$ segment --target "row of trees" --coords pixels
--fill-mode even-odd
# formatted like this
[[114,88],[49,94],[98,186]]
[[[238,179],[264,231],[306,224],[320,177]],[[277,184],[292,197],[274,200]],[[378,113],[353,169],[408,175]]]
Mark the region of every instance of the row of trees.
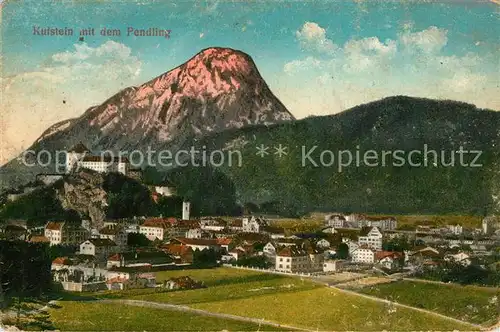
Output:
[[17,299],[16,303],[17,313],[17,322],[19,319],[22,305],[26,298],[38,298],[48,293],[51,289],[52,284],[51,267],[51,261],[49,245],[41,243],[30,243],[22,241],[12,241],[0,240],[0,309],[7,307],[15,299]]
[[422,278],[436,281],[457,283],[465,285],[474,284],[484,286],[491,286],[500,287],[500,273],[492,269],[473,264],[468,266],[464,266],[458,262],[444,261],[436,267],[430,268],[424,268],[418,272],[416,276]]

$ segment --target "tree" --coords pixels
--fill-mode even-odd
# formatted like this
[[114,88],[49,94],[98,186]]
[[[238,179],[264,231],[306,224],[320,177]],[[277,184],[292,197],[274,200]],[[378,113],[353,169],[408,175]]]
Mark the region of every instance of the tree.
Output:
[[4,305],[13,298],[17,298],[16,305],[18,322],[20,317],[20,313],[23,307],[24,298],[29,297],[39,297],[51,289],[52,280],[51,269],[51,262],[48,245],[43,243],[30,243],[22,241],[0,241],[0,296]]
[[128,233],[127,238],[127,244],[132,247],[147,247],[151,245],[151,241],[143,234],[141,233]]
[[338,246],[336,254],[337,258],[342,259],[347,259],[349,255],[349,248],[347,244],[343,243],[342,243]]
[[193,265],[199,267],[212,267],[217,265],[217,261],[220,257],[220,254],[213,249],[204,249],[200,251],[201,250],[197,249],[193,252]]
[[235,265],[242,266],[252,267],[263,268],[270,268],[273,264],[268,261],[265,256],[255,256],[251,257],[246,257],[239,259],[235,262]]
[[383,250],[399,252],[403,252],[409,250],[411,247],[410,241],[409,241],[407,236],[403,236],[401,237],[397,237],[387,242],[384,242],[383,246]]

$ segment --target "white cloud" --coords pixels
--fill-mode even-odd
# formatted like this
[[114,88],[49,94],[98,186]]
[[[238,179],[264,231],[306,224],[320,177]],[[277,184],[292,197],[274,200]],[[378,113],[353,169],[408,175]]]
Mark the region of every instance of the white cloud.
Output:
[[111,41],[107,42],[97,47],[91,47],[86,44],[74,44],[74,50],[53,54],[43,67],[35,71],[23,73],[2,79],[0,92],[3,98],[2,105],[3,109],[1,134],[0,163],[4,163],[33,143],[44,130],[55,123],[68,118],[72,118],[80,115],[89,107],[102,102],[111,95],[128,86],[139,82],[139,75],[141,71],[141,62],[137,57],[132,55],[130,48],[123,44]]
[[402,33],[399,37],[403,45],[410,49],[415,49],[420,50],[426,53],[432,53],[440,51],[447,43],[448,39],[447,34],[447,30],[442,29],[432,26],[427,29],[419,32],[409,32],[409,31]]
[[303,70],[308,70],[318,68],[322,65],[321,61],[311,56],[310,56],[302,60],[296,60],[289,62],[285,64],[284,69],[285,73],[289,74],[293,74]]
[[300,43],[302,48],[306,50],[314,51],[322,53],[330,53],[334,52],[337,47],[332,41],[326,37],[326,30],[318,25],[317,23],[311,22],[306,22],[295,34]]
[[[283,69],[287,76],[297,75],[296,80],[305,83],[300,86],[293,86],[289,82],[296,79],[284,80],[278,87],[276,91],[282,100],[298,118],[313,114],[329,114],[351,107],[385,97],[402,94],[410,96],[457,100],[473,103],[480,107],[500,109],[499,99],[495,97],[498,93],[498,78],[495,71],[488,67],[491,61],[492,54],[480,54],[470,53],[462,55],[448,55],[443,51],[448,42],[447,31],[433,26],[421,31],[411,32],[409,26],[395,38],[382,41],[376,36],[350,40],[326,57],[317,55],[313,47],[309,55],[301,59],[296,59],[285,64]],[[309,24],[309,28],[300,30],[304,40],[324,40],[326,36],[323,28]],[[298,39],[302,46],[305,41]]]

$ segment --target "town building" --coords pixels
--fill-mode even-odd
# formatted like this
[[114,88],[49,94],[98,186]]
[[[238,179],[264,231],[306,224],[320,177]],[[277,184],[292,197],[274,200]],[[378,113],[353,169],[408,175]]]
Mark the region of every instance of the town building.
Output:
[[391,270],[397,269],[403,266],[404,263],[403,254],[398,252],[384,251],[379,251],[375,253],[375,262],[380,266],[386,269]]
[[337,272],[341,271],[343,266],[344,266],[345,261],[341,260],[333,260],[329,259],[331,260],[325,260],[323,264],[323,272]]
[[323,253],[312,248],[305,248],[302,246],[289,246],[280,250],[276,253],[275,264],[275,269],[280,272],[303,273],[310,273],[323,271],[323,266],[324,258]]
[[221,231],[225,229],[226,227],[226,223],[223,219],[219,218],[202,218],[200,221],[200,225],[201,229],[206,230],[217,231]]
[[242,232],[243,230],[243,223],[242,219],[236,219],[229,222],[228,227],[230,231],[235,232]]
[[216,250],[220,250],[220,246],[215,239],[197,239],[179,238],[175,238],[170,241],[170,244],[178,244],[190,247],[193,251],[196,250],[212,249]]
[[263,231],[263,228],[269,226],[268,222],[264,219],[259,217],[252,216],[250,217],[246,217],[242,219],[242,231],[244,232],[255,233],[259,233]]
[[80,244],[80,248],[79,255],[87,255],[94,256],[98,258],[103,259],[101,258],[107,259],[108,256],[113,253],[116,253],[119,249],[115,242],[108,239],[89,239]]
[[377,227],[371,227],[371,229],[368,227],[363,227],[358,238],[358,244],[361,246],[365,245],[369,248],[376,250],[381,250],[382,248],[383,235]]
[[105,173],[110,172],[118,172],[127,175],[130,163],[126,157],[120,156],[113,157],[108,155],[100,155],[102,156],[93,155],[89,149],[81,142],[66,152],[66,172],[69,173],[75,169],[84,168],[93,170],[97,172]]
[[330,215],[325,218],[325,222],[326,226],[337,228],[345,228],[346,226],[346,219],[343,215],[337,214],[332,214],[334,215]]
[[119,247],[123,249],[127,246],[128,234],[125,229],[124,227],[117,225],[109,225],[99,230],[99,234],[101,239],[108,239],[116,243]]
[[358,222],[357,228],[368,227],[376,227],[381,230],[385,231],[386,230],[395,230],[397,227],[397,222],[396,218],[392,217],[369,217],[365,216],[364,218],[361,218]]
[[370,248],[365,245],[366,246],[361,246],[352,252],[352,262],[366,264],[371,264],[375,263],[375,252],[376,251],[371,248]]
[[448,225],[448,228],[451,233],[455,235],[461,235],[463,232],[463,227],[461,225],[457,224],[458,225]]
[[184,200],[182,207],[182,220],[189,220],[190,218],[190,202],[185,202]]
[[44,230],[44,236],[50,241],[50,245],[67,244],[79,244],[84,241],[90,237],[90,232],[84,228],[79,224],[70,223],[64,222],[57,222],[51,221],[46,224]]
[[146,219],[143,224],[139,226],[139,233],[145,235],[149,240],[153,241],[157,239],[159,240],[163,240],[167,237],[168,231],[171,226],[169,222],[165,219],[161,218],[152,218],[150,219]]

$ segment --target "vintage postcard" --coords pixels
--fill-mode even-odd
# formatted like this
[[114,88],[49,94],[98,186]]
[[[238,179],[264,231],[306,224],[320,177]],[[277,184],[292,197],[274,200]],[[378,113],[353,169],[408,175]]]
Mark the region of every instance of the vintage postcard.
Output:
[[0,0],[0,111],[0,331],[454,331],[500,331],[500,2],[496,0],[181,0],[159,1],[137,0]]

